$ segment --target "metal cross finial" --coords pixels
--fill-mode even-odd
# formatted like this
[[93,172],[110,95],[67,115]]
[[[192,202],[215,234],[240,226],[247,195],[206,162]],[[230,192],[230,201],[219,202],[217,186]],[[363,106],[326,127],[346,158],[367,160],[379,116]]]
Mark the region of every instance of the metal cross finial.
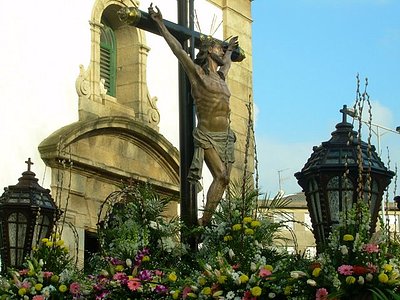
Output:
[[343,105],[343,107],[344,108],[340,109],[340,111],[342,114],[342,121],[343,123],[347,123],[347,105]]
[[35,164],[31,161],[31,158],[28,158],[28,160],[24,162],[28,165],[28,171],[31,171],[31,165]]

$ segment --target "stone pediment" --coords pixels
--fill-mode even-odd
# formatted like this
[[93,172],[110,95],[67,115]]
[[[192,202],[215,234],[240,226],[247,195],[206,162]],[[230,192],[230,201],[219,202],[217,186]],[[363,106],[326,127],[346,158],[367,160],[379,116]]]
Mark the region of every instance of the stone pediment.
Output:
[[156,131],[140,122],[126,117],[103,117],[95,119],[75,122],[56,131],[43,141],[38,147],[42,158],[48,166],[58,168],[61,160],[71,160],[75,171],[87,173],[93,173],[93,176],[118,183],[129,178],[139,182],[149,182],[159,190],[169,194],[175,194],[179,192],[179,152],[167,139]]

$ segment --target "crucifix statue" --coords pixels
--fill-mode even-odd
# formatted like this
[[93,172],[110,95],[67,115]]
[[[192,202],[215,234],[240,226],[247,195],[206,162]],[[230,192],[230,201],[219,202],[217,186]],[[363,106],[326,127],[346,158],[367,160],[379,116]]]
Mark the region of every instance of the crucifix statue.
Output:
[[[154,23],[150,23],[148,19],[141,17],[135,25],[143,29],[162,35],[174,54],[178,59],[191,87],[191,95],[193,99],[197,118],[197,125],[194,129],[193,104],[191,108],[192,112],[184,111],[180,106],[180,127],[184,132],[183,136],[192,135],[190,143],[194,145],[191,164],[181,158],[181,215],[187,225],[209,225],[214,212],[218,205],[229,182],[230,174],[234,158],[234,145],[236,137],[230,126],[230,110],[229,101],[231,95],[225,80],[231,65],[233,56],[232,52],[236,52],[236,61],[244,60],[244,54],[240,53],[237,37],[232,37],[228,43],[224,43],[210,36],[205,36],[193,31],[188,32],[186,28],[182,30],[173,23],[163,20],[161,12],[158,8],[154,9],[152,5],[148,8],[148,15]],[[213,180],[207,193],[207,200],[202,218],[197,221],[197,202],[196,195],[202,188],[199,182],[201,178],[203,160],[213,176]],[[183,44],[185,36],[192,40],[192,51],[196,41],[199,51],[195,59],[189,56]],[[190,126],[182,125],[182,118],[186,121],[192,117]],[[129,12],[125,9],[122,17],[126,19]],[[187,149],[183,149],[181,140],[181,153],[187,153]],[[188,188],[182,187],[182,182],[190,184]],[[188,195],[183,194],[182,189],[187,189]],[[190,208],[189,217],[188,212],[184,208]],[[182,168],[187,168],[186,172],[182,172]],[[195,216],[192,210],[195,206]],[[183,35],[184,39],[178,39]]]

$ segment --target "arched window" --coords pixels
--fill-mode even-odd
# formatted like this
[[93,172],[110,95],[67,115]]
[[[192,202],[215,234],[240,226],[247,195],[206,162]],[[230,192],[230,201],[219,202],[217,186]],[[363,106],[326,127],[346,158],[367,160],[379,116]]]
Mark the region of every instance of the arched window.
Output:
[[104,79],[103,80],[104,86],[107,90],[107,94],[115,97],[116,93],[116,41],[114,32],[112,28],[106,24],[109,23],[104,19],[102,19],[102,24],[105,25],[101,28],[100,45],[100,80]]

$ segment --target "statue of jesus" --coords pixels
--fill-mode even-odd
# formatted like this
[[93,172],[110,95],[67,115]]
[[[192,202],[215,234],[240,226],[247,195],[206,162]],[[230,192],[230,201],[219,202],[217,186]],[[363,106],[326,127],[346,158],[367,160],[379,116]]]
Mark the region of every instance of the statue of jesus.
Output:
[[213,180],[207,193],[207,200],[203,214],[197,223],[204,226],[210,224],[212,216],[222,198],[224,192],[229,183],[231,170],[234,159],[234,145],[236,137],[230,126],[230,109],[229,102],[231,94],[225,80],[231,65],[231,53],[238,45],[238,37],[231,38],[225,50],[222,44],[210,36],[203,36],[201,40],[201,46],[198,53],[193,61],[184,50],[181,44],[168,30],[164,24],[161,12],[156,5],[156,12],[151,5],[148,9],[149,14],[174,54],[178,59],[187,75],[191,85],[191,93],[196,107],[197,125],[193,132],[194,144],[194,154],[188,177],[189,182],[195,183],[197,192],[201,190],[200,180],[202,175],[203,160],[212,174]]

